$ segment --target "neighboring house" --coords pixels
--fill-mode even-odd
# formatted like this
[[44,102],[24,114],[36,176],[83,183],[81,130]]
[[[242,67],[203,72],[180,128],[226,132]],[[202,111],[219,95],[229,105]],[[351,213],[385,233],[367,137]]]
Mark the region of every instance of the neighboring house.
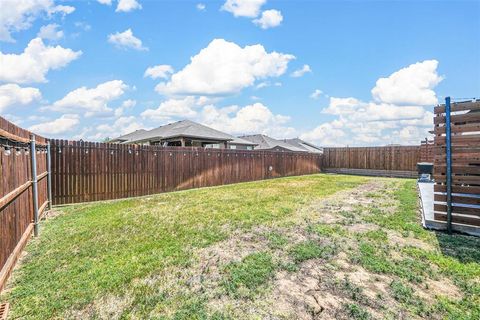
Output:
[[250,135],[242,136],[240,138],[244,139],[256,144],[254,150],[261,150],[282,151],[288,151],[305,152],[306,150],[302,148],[297,147],[282,140],[275,139],[265,135],[259,134],[254,135]]
[[302,149],[307,152],[316,153],[323,153],[323,148],[319,147],[308,142],[302,140],[298,138],[294,138],[292,139],[284,139],[283,141],[298,148]]
[[111,143],[137,144],[171,146],[195,147],[216,148],[247,149],[253,149],[255,143],[244,140],[189,120],[184,120],[165,125],[151,130],[138,130],[111,140]]
[[245,150],[253,150],[256,145],[256,144],[250,141],[237,137],[232,137],[235,138],[231,141],[227,142],[227,145],[228,149]]

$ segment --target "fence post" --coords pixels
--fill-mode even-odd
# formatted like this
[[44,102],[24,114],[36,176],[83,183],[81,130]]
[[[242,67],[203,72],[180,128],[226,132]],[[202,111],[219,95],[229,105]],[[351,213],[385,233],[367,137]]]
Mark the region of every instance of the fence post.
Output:
[[450,120],[451,122],[450,114],[451,112],[450,97],[446,97],[445,100],[446,101],[445,106],[446,118],[445,122],[446,128],[446,166],[447,200],[447,230],[449,234],[451,234],[452,228],[451,223],[452,225],[452,217],[451,194],[451,183],[452,185],[451,176],[451,164],[452,166],[451,159],[451,125]]
[[51,165],[51,150],[50,139],[47,143],[47,173],[48,171],[47,179],[48,199],[48,207],[50,211],[52,208],[52,184]]
[[37,181],[36,158],[36,148],[35,135],[31,133],[30,138],[30,153],[31,163],[32,185],[32,196],[33,200],[34,220],[34,235],[38,237],[38,188]]

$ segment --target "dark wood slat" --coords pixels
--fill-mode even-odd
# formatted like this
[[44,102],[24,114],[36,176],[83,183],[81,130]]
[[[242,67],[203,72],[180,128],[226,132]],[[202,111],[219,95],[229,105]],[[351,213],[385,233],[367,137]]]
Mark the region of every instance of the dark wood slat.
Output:
[[[466,123],[479,122],[480,120],[480,113],[478,112],[470,112],[468,113],[456,115],[451,115],[451,122],[455,125],[462,125],[460,124],[464,122]],[[447,117],[443,116],[438,116],[438,115],[434,117],[434,124],[436,125],[438,124],[445,123]]]
[[[461,215],[452,215],[452,222],[455,223],[468,225],[473,226],[480,226],[480,220],[479,218]],[[447,221],[447,215],[445,214],[435,212],[434,215],[434,219],[438,221]]]
[[[473,174],[480,175],[480,166],[468,166],[454,165],[456,166],[452,166],[452,173],[455,174]],[[443,175],[446,174],[446,165],[439,165],[435,166],[435,173]]]
[[[455,193],[459,193],[476,194],[480,194],[480,186],[452,186],[452,192]],[[434,186],[434,191],[437,192],[446,192],[446,186],[444,185],[438,185],[438,184]]]
[[[462,125],[458,125],[452,124],[451,127],[451,132],[454,133],[475,132],[480,132],[480,124],[478,123],[469,123]],[[444,126],[436,125],[434,129],[434,134],[436,135],[445,134],[446,132],[446,127]]]
[[[455,184],[463,184],[476,185],[480,185],[480,176],[464,175],[452,175],[452,183]],[[445,183],[446,181],[446,176],[444,175],[434,174],[434,178],[436,182],[441,183]]]
[[[464,214],[478,216],[480,217],[480,208],[474,208],[464,207],[453,205],[452,208],[452,212],[455,213],[460,214]],[[435,203],[434,206],[434,211],[437,211],[446,212],[447,208],[447,204],[441,204]]]
[[[452,196],[452,202],[456,203],[467,204],[480,205],[480,198],[476,198],[464,196]],[[444,194],[436,194],[435,193],[434,198],[435,201],[446,202],[447,196]]]
[[[453,112],[471,110],[480,110],[480,100],[478,101],[469,101],[456,103],[452,103],[451,106],[451,111]],[[441,113],[445,113],[445,106],[443,103],[442,105],[434,107],[434,113],[437,114]]]

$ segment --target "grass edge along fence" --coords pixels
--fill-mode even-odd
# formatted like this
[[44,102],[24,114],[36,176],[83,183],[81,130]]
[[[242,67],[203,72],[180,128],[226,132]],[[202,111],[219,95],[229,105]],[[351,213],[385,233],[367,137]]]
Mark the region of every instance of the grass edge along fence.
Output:
[[33,135],[30,131],[23,129],[0,117],[0,239],[0,291],[2,290],[20,254],[33,231],[38,235],[38,221],[52,202],[48,201],[50,176],[48,169],[48,144],[45,138]]
[[414,178],[418,176],[416,165],[418,162],[425,161],[433,162],[432,154],[430,158],[426,153],[423,159],[421,146],[382,146],[380,147],[344,147],[324,148],[323,161],[323,167],[326,172],[367,175],[380,176],[407,177]]
[[213,149],[131,145],[63,140],[51,140],[52,156],[52,192],[53,204],[65,204],[125,198],[195,188],[222,185],[280,177],[302,175],[321,172],[322,154],[297,152],[259,151],[249,151],[226,149]]
[[480,228],[480,100],[450,103],[450,98],[446,98],[446,103],[434,108],[434,129],[435,179],[436,183],[434,187],[434,219],[438,221],[446,221],[448,231],[455,229],[455,223]]

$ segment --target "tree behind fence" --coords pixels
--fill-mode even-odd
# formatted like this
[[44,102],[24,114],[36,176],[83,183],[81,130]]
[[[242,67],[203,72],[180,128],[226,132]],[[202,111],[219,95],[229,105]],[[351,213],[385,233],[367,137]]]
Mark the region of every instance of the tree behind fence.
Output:
[[51,140],[52,150],[53,204],[63,204],[124,198],[192,188],[221,185],[279,177],[317,173],[321,171],[322,155],[306,153],[262,151],[245,151],[235,150],[126,145],[77,141]]

